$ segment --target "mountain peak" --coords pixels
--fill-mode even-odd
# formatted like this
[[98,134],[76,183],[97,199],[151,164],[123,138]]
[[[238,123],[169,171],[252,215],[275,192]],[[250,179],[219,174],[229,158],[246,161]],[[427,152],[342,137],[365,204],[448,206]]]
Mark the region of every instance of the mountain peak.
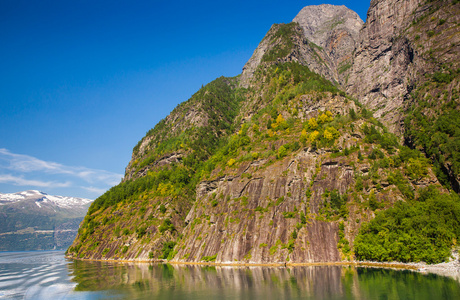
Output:
[[[251,57],[244,67],[240,82],[243,87],[248,87],[255,71],[260,64],[264,62],[267,53],[281,48],[287,49],[285,57],[278,57],[277,61],[296,61],[308,67],[328,80],[342,84],[345,82],[346,74],[352,63],[352,54],[356,46],[360,31],[364,23],[357,13],[343,6],[324,4],[315,6],[306,6],[296,16],[291,24],[276,24],[272,26]],[[284,35],[284,39],[279,36]]]
[[356,40],[360,30],[364,23],[356,12],[349,9],[343,5],[339,6],[327,4],[323,4],[321,5],[304,7],[293,20],[293,22],[297,22],[303,29],[307,39],[322,47],[326,45],[328,38],[334,31],[341,30],[345,30]]
[[348,66],[352,64],[351,59],[351,54],[355,48],[359,37],[359,33],[364,23],[356,12],[349,9],[343,5],[339,6],[326,4],[315,6],[305,6],[292,21],[299,24],[303,31],[306,38],[317,45],[322,49],[331,72],[335,81],[343,84],[345,80],[346,75],[343,70],[347,70]]

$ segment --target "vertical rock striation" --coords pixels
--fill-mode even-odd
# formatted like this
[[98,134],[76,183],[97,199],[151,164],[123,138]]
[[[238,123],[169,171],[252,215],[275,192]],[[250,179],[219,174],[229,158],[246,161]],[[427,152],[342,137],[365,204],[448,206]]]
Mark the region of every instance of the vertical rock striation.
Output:
[[404,32],[411,23],[414,10],[419,6],[422,0],[372,0],[367,16],[367,20],[360,32],[355,52],[354,61],[346,86],[347,91],[360,99],[360,101],[376,111],[375,116],[381,118],[386,121],[392,131],[400,134],[402,130],[401,123],[404,113],[400,109],[411,90],[413,78],[413,64],[416,59],[412,43]]

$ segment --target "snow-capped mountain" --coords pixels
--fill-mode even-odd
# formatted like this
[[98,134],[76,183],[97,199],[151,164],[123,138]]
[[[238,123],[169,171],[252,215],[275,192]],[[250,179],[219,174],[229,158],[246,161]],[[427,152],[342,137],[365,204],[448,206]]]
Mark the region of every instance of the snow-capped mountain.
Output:
[[49,195],[43,192],[35,190],[30,190],[21,192],[6,194],[0,193],[0,251],[37,250],[65,249],[71,244],[77,233],[80,223],[93,200],[82,198]]
[[66,209],[85,206],[93,201],[89,199],[83,198],[60,196],[55,196],[46,194],[46,193],[35,190],[29,190],[16,193],[6,194],[0,193],[0,205],[9,204],[22,201],[34,201],[37,206],[41,208],[43,204],[49,204],[57,206],[57,207]]

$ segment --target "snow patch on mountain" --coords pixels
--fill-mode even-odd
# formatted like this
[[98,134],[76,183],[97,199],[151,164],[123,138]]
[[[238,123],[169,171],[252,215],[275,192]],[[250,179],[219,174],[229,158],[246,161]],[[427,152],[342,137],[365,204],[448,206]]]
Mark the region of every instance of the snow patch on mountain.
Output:
[[57,207],[69,209],[70,208],[83,206],[92,202],[94,200],[83,198],[60,196],[49,195],[43,192],[36,190],[30,190],[26,191],[22,191],[22,192],[6,194],[0,193],[0,205],[3,205],[26,200],[31,201],[35,201],[38,207],[42,207],[41,203],[51,203],[57,206]]

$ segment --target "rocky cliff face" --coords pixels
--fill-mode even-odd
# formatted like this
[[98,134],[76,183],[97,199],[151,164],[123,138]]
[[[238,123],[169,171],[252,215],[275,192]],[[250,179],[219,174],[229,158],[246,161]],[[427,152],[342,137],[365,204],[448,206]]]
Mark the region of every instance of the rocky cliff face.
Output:
[[[357,97],[370,108],[374,110],[377,117],[385,121],[393,132],[402,135],[405,110],[409,108],[412,100],[411,92],[426,81],[426,75],[438,71],[440,66],[446,63],[458,64],[452,59],[458,46],[458,29],[456,25],[458,21],[458,5],[453,1],[429,1],[413,0],[403,1],[395,0],[391,1],[373,0],[369,9],[366,23],[360,32],[355,53],[354,60],[346,86],[346,90]],[[450,26],[444,23],[447,19],[452,22]],[[431,31],[437,28],[437,33]],[[432,54],[426,55],[430,50]],[[433,39],[438,39],[435,44]]]
[[[240,163],[232,168],[227,167],[223,170],[215,170],[215,179],[201,182],[197,188],[197,199],[185,221],[187,226],[184,232],[184,239],[178,243],[179,250],[174,260],[199,262],[206,258],[222,263],[246,262],[251,263],[267,263],[340,261],[342,257],[337,245],[339,238],[339,229],[337,223],[327,221],[318,217],[325,201],[322,196],[325,190],[335,190],[342,194],[354,183],[354,173],[350,165],[345,161],[328,159],[330,152],[305,148],[282,159],[258,159]],[[355,106],[351,103],[345,104],[341,98],[329,98],[321,101],[315,105],[306,105],[305,109],[310,117],[319,116],[321,107],[332,107],[327,103],[331,101],[342,110]],[[272,141],[276,148],[286,144],[290,139]],[[311,99],[302,99],[307,103],[311,103]],[[306,194],[307,189],[311,191],[311,195]]]
[[413,85],[413,67],[414,61],[419,59],[410,41],[404,31],[410,25],[413,18],[412,14],[422,1],[418,0],[401,1],[397,0],[391,1],[385,1],[373,0],[369,9],[366,23],[360,32],[353,64],[347,83],[347,90],[358,97],[372,109],[376,109],[376,116],[383,118],[393,131],[400,133],[401,127],[402,113],[399,109],[410,92]]
[[353,54],[360,31],[364,23],[356,13],[343,6],[326,5],[308,6],[302,9],[299,13],[293,20],[302,27],[305,37],[320,47],[322,51],[327,57],[328,62],[334,81],[343,84],[345,80],[347,72],[353,63]]
[[[455,191],[460,191],[460,158],[456,157],[455,150],[445,150],[457,148],[449,141],[458,139],[454,129],[445,131],[440,124],[442,120],[449,119],[453,121],[458,118],[457,114],[460,103],[458,95],[460,84],[460,67],[458,54],[460,53],[460,34],[458,25],[460,21],[460,3],[456,1],[422,1],[372,0],[366,23],[360,32],[352,67],[345,85],[347,92],[355,96],[368,107],[374,111],[376,116],[386,124],[391,131],[404,138],[409,145],[423,149],[436,166],[438,176],[444,177],[444,184],[451,186]],[[438,140],[436,132],[444,134],[446,138],[442,141]]]
[[[416,1],[372,1],[366,25],[348,8],[325,5],[304,8],[291,24],[274,24],[237,78],[220,78],[204,87],[189,100],[180,105],[144,137],[135,148],[123,182],[96,200],[89,211],[67,256],[80,258],[144,260],[163,259],[178,262],[265,263],[329,262],[353,259],[353,243],[362,224],[374,218],[376,212],[392,207],[396,201],[411,201],[419,195],[421,188],[432,186],[444,192],[436,176],[438,172],[419,151],[402,146],[400,137],[402,122],[410,107],[418,107],[422,98],[428,103],[435,103],[433,94],[445,96],[445,105],[458,103],[456,66],[458,30],[439,27],[456,23],[443,17],[453,13],[441,10],[438,1],[422,4]],[[445,41],[447,31],[452,45],[441,48],[452,68],[442,67],[418,41]],[[448,86],[446,94],[423,82],[423,71],[437,69],[437,88]],[[405,123],[416,132],[421,121],[415,117],[427,112],[436,117],[436,104],[426,104],[421,112]],[[455,170],[455,156],[450,156],[446,145],[443,163]],[[437,24],[429,33],[420,31],[433,22]],[[408,134],[406,139],[412,147],[418,140]],[[354,99],[339,88],[345,86]],[[416,94],[409,94],[420,84]],[[452,136],[456,130],[445,129]],[[380,120],[390,125],[389,130]]]
[[[283,55],[276,55],[276,60],[283,61],[295,61],[307,66],[313,71],[334,82],[343,82],[347,71],[350,67],[352,63],[352,56],[356,41],[363,22],[356,13],[343,6],[326,5],[308,6],[301,10],[297,16],[293,19],[292,30],[297,34],[290,34],[291,48]],[[244,67],[240,82],[245,87],[249,86],[249,81],[252,77],[254,72],[260,64],[269,61],[268,54],[278,47],[281,44],[288,44],[280,37],[280,25],[275,24],[267,34]]]

